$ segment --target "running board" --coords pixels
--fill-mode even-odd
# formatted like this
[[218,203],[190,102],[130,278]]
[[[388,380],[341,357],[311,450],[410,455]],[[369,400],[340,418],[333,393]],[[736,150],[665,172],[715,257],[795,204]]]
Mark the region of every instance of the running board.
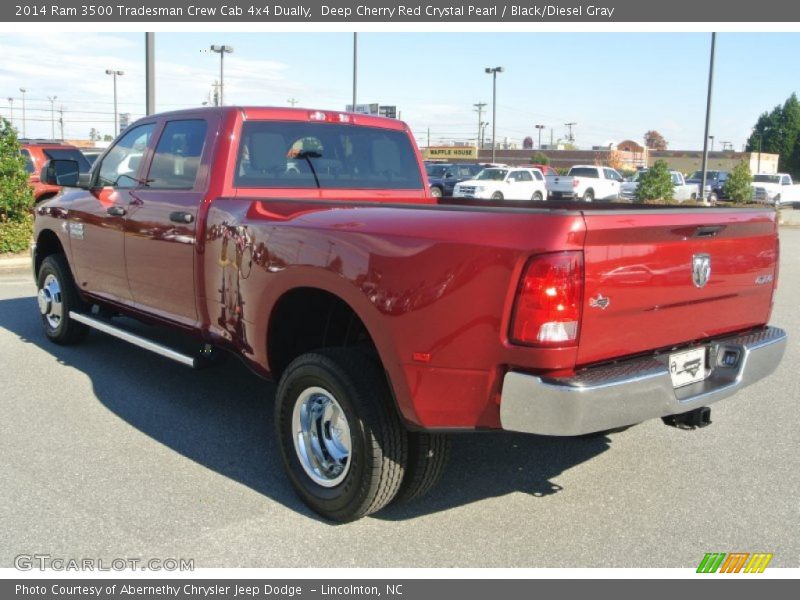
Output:
[[82,313],[70,311],[69,316],[74,320],[97,330],[108,334],[144,349],[155,353],[187,366],[194,368],[197,360],[193,357],[174,350],[162,344],[147,339],[110,324],[106,321],[95,318]]

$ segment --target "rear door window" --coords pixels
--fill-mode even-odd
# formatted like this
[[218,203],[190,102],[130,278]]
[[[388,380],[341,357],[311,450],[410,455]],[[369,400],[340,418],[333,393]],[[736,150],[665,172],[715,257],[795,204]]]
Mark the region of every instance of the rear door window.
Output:
[[155,189],[192,189],[195,185],[205,141],[207,129],[207,121],[200,119],[170,121],[166,124],[157,145],[147,178],[149,187]]
[[371,127],[314,122],[248,121],[243,127],[235,180],[236,187],[255,188],[387,189],[408,190],[422,188],[423,184],[415,152],[405,132]]

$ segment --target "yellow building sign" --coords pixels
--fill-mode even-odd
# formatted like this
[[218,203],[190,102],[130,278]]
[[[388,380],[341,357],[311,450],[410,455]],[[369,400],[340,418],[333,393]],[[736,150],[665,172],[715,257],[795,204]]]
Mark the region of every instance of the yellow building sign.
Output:
[[478,156],[478,148],[467,146],[434,146],[421,149],[423,158],[427,160],[451,160],[456,159],[467,160],[465,159],[477,160]]

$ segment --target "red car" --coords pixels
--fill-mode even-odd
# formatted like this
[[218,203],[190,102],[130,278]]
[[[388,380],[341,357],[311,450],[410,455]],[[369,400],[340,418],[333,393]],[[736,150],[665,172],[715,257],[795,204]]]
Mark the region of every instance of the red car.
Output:
[[[36,207],[33,261],[43,333],[56,344],[78,343],[92,327],[193,367],[219,348],[238,354],[255,372],[278,382],[275,398],[275,432],[287,474],[298,494],[313,510],[332,520],[349,521],[428,491],[444,469],[449,432],[497,429],[566,437],[617,428],[660,417],[686,427],[708,425],[709,405],[770,374],[782,359],[787,334],[768,324],[777,280],[778,244],[775,210],[543,202],[474,203],[469,206],[441,206],[429,195],[421,157],[407,125],[395,119],[317,110],[221,107],[146,116],[128,128],[93,168],[90,178],[78,177],[75,161],[52,160],[45,170],[47,183],[78,186]],[[132,332],[111,316],[125,314],[188,333],[198,340],[198,356],[171,348]]]
[[40,179],[41,168],[46,162],[53,159],[70,160],[77,162],[80,173],[88,173],[90,169],[90,164],[77,147],[55,141],[22,139],[21,144],[21,152],[26,162],[26,169],[29,174],[29,181],[34,191],[34,198],[37,203],[54,196],[61,190],[61,186],[44,184]]

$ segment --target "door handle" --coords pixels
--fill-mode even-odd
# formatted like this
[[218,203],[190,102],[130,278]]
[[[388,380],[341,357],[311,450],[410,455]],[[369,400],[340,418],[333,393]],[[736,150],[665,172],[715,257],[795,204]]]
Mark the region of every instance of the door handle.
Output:
[[107,209],[107,214],[114,216],[124,216],[127,212],[125,208],[121,206],[112,206]]
[[192,223],[194,221],[194,217],[191,213],[180,211],[170,213],[170,220],[175,223],[186,224]]

